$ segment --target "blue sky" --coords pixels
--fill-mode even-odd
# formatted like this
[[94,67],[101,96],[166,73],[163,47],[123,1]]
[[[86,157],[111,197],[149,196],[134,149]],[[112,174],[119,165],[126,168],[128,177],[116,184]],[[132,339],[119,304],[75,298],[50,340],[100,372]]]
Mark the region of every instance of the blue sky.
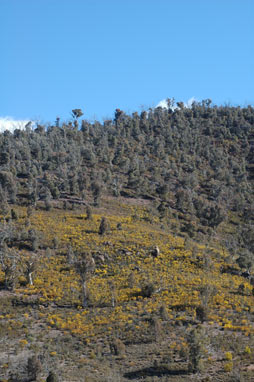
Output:
[[72,108],[81,108],[84,112],[84,118],[91,120],[95,119],[112,118],[115,108],[120,108],[129,113],[144,108],[155,107],[162,99],[174,97],[178,101],[186,101],[194,96],[197,100],[211,98],[215,104],[254,104],[254,0],[0,0],[1,23],[0,28],[0,78],[1,88],[0,117],[4,118],[8,116],[16,120],[31,119],[39,119],[45,122],[54,121],[57,115],[63,120],[69,119]]

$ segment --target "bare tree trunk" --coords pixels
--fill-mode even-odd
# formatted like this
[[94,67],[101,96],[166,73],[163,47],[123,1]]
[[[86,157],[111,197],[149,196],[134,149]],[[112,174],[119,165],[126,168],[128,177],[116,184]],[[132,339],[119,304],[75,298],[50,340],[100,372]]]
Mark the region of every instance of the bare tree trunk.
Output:
[[33,285],[32,273],[34,272],[30,272],[29,271],[28,276],[29,285]]

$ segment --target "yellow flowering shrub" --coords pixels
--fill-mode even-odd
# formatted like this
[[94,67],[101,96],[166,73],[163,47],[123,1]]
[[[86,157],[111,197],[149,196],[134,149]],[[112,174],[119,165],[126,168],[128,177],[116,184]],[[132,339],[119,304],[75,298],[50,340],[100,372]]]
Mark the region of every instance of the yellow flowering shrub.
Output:
[[[182,326],[189,320],[196,320],[196,308],[202,304],[202,290],[206,289],[216,291],[207,297],[208,311],[208,326],[220,325],[227,332],[240,332],[246,335],[254,334],[254,327],[249,318],[249,313],[253,307],[251,291],[248,283],[244,282],[246,294],[242,295],[237,292],[242,281],[240,277],[220,272],[221,267],[226,266],[225,260],[227,256],[224,250],[195,243],[195,256],[193,250],[186,245],[184,238],[175,236],[161,229],[158,218],[150,215],[145,207],[122,204],[119,208],[122,213],[106,215],[112,230],[104,235],[99,235],[98,230],[102,215],[94,212],[92,221],[86,220],[83,212],[55,210],[50,211],[36,210],[31,217],[31,227],[42,233],[43,248],[52,248],[54,239],[58,239],[58,249],[38,252],[38,263],[34,278],[34,285],[24,285],[24,278],[16,290],[17,295],[27,299],[36,297],[41,306],[68,307],[68,311],[53,313],[47,311],[39,317],[47,320],[48,328],[54,328],[80,337],[88,342],[97,336],[108,336],[118,327],[133,337],[142,336],[149,332],[149,323],[145,322],[140,323],[139,319],[143,314],[150,315],[159,314],[162,303],[166,308],[168,320]],[[73,266],[67,262],[67,248],[71,245],[74,253],[91,252],[95,258],[97,254],[104,254],[105,262],[101,262],[87,282],[90,307],[84,309],[80,298],[81,292],[80,276],[76,272]],[[213,266],[208,273],[203,270],[203,257],[208,248]],[[151,297],[142,297],[142,288],[143,284],[152,284],[154,289]],[[21,207],[17,224],[23,227],[25,216]],[[160,250],[160,254],[156,259],[150,254],[156,244]],[[29,313],[25,311],[24,319],[30,318]],[[19,254],[25,258],[27,254],[25,250]],[[4,276],[0,270],[0,282]],[[120,222],[122,230],[116,229]],[[0,318],[7,319],[3,313]],[[228,362],[233,360],[227,357]],[[12,327],[14,323],[8,323]]]

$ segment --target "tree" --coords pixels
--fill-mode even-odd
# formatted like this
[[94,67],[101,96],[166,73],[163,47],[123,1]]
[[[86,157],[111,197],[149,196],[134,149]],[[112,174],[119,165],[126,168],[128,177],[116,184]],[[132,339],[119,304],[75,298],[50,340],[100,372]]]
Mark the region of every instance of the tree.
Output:
[[87,307],[88,303],[88,298],[87,281],[88,281],[95,270],[95,262],[91,254],[89,253],[85,253],[79,256],[76,256],[76,258],[74,261],[74,266],[77,273],[79,274],[81,282],[82,292],[82,304],[84,308]]
[[183,102],[177,102],[177,106],[181,111],[183,109],[185,105],[184,104]]
[[119,122],[123,117],[125,115],[123,111],[118,108],[115,110],[115,119],[114,119],[116,127],[118,127],[119,123]]
[[205,337],[204,332],[202,326],[198,326],[197,328],[192,329],[188,336],[187,337],[187,341],[189,348],[189,370],[194,373],[196,373],[201,370],[202,364],[201,359],[204,352],[204,347]]
[[39,242],[39,236],[37,231],[33,229],[30,229],[28,232],[28,240],[30,241],[31,245],[31,249],[32,251],[36,251],[38,250]]
[[5,289],[9,290],[13,290],[18,274],[18,269],[19,257],[15,250],[8,248],[6,244],[5,243],[0,246],[0,265],[2,270],[4,274],[4,283]]
[[72,117],[76,120],[82,116],[83,114],[82,110],[80,109],[73,109],[72,112]]
[[102,217],[99,228],[99,234],[102,235],[107,232],[110,231],[110,225],[108,221],[105,217]]
[[0,214],[4,215],[2,216],[7,216],[9,212],[9,206],[7,201],[7,197],[5,192],[2,188],[0,183]]
[[37,356],[33,355],[32,357],[28,358],[27,367],[27,373],[31,381],[35,381],[36,380],[38,375],[41,371],[42,370],[42,366],[40,361]]
[[172,111],[174,108],[175,104],[175,100],[173,97],[172,99],[168,98],[166,100],[168,108],[168,110]]
[[86,208],[86,219],[88,220],[92,220],[92,208],[88,205]]
[[93,194],[94,200],[94,204],[95,206],[99,206],[100,202],[101,195],[102,191],[102,187],[100,183],[95,181],[91,184],[91,189]]
[[253,266],[253,256],[252,252],[251,252],[247,249],[242,249],[239,256],[236,261],[239,266],[241,269],[245,269],[250,270]]
[[56,117],[56,119],[55,123],[56,127],[59,127],[60,125],[60,117]]

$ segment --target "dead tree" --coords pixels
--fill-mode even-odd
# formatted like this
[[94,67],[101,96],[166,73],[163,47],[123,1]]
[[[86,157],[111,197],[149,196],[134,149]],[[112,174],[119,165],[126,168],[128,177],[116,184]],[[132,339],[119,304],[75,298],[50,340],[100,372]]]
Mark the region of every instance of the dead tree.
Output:
[[29,285],[33,285],[33,274],[35,271],[37,267],[37,258],[35,256],[31,256],[30,258],[25,261],[25,271],[24,271],[27,281],[27,282]]

